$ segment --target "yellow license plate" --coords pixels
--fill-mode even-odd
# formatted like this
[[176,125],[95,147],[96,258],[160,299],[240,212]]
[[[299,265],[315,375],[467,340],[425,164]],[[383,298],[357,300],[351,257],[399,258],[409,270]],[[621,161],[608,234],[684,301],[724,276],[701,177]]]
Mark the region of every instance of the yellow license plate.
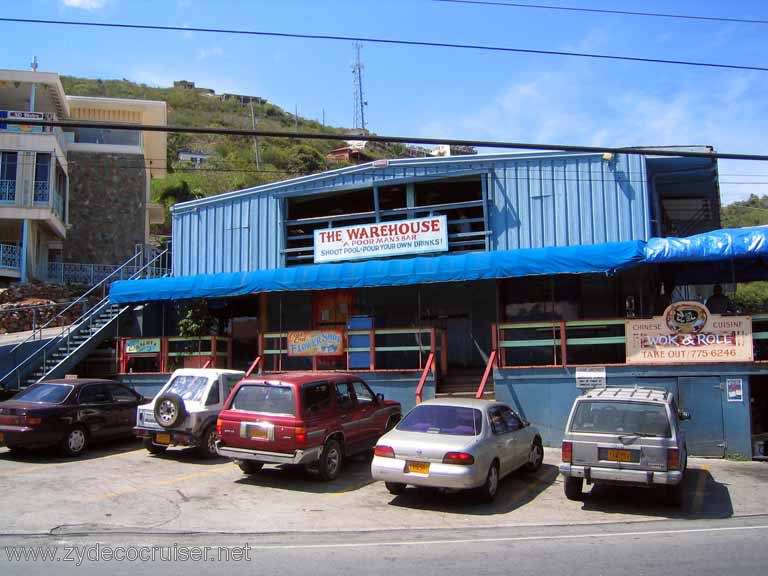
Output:
[[631,450],[607,449],[607,460],[611,461],[622,462],[631,462],[632,458]]
[[429,472],[430,463],[426,462],[422,462],[406,461],[406,472],[412,473],[423,474],[428,474]]
[[160,444],[170,444],[171,442],[171,435],[162,433],[160,434],[156,434],[155,439],[155,443]]
[[252,439],[267,439],[268,436],[267,431],[268,430],[264,428],[252,427],[249,430],[249,437]]

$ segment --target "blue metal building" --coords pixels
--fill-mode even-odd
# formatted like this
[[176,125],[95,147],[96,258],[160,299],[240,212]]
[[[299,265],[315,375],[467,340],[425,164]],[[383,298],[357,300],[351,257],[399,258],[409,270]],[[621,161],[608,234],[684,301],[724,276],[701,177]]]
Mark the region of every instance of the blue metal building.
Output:
[[[660,315],[673,292],[678,296],[691,286],[766,276],[752,265],[768,253],[765,246],[742,257],[727,253],[704,262],[647,254],[652,238],[705,234],[720,227],[717,163],[709,158],[655,157],[642,154],[579,154],[549,153],[488,155],[377,161],[180,204],[173,208],[173,279],[115,283],[110,294],[114,302],[169,301],[203,298],[237,344],[239,326],[252,321],[258,328],[258,341],[244,339],[235,364],[247,365],[258,350],[264,370],[341,369],[360,372],[379,390],[412,406],[418,380],[425,380],[421,397],[476,389],[486,367],[492,366],[496,397],[508,401],[543,430],[547,444],[559,443],[570,402],[577,393],[575,370],[582,365],[605,365],[608,385],[636,383],[669,389],[698,416],[688,424],[692,452],[706,455],[751,454],[752,425],[749,398],[759,388],[768,400],[768,374],[760,362],[680,365],[631,366],[625,362],[624,318]],[[442,218],[446,242],[440,253],[422,253],[417,249],[392,257],[317,262],[318,233],[374,228]],[[344,330],[345,356],[297,358],[288,354],[290,334],[311,330]],[[740,404],[726,399],[726,381],[744,382],[745,398]],[[757,360],[762,353],[761,331],[755,329]]]

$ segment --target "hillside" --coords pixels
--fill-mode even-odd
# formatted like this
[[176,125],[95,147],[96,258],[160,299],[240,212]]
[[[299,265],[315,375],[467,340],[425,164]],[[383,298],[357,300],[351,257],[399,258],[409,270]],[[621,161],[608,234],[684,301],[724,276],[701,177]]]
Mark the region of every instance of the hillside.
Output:
[[[721,217],[722,227],[729,228],[764,225],[768,224],[768,196],[759,197],[753,194],[749,199],[732,203],[721,208]],[[751,282],[738,284],[736,293],[733,298],[738,308],[745,312],[758,312],[768,310],[768,282]]]
[[[301,131],[322,132],[339,135],[339,140],[320,141],[277,138],[262,138],[259,143],[261,163],[257,170],[253,138],[247,137],[236,137],[178,134],[168,134],[168,178],[152,182],[154,200],[162,202],[168,207],[177,201],[213,195],[233,190],[321,171],[329,168],[324,156],[332,149],[345,145],[343,140],[348,130],[325,126],[316,121],[294,116],[278,106],[260,98],[254,98],[253,107],[259,129],[292,131],[296,128]],[[199,88],[159,88],[124,80],[99,80],[62,76],[61,80],[67,94],[89,96],[157,100],[165,100],[168,106],[168,121],[169,125],[250,129],[252,125],[250,104],[242,104],[236,99],[223,100],[219,95],[212,95]],[[177,160],[180,149],[212,153],[217,156],[204,165],[205,169],[196,169]]]

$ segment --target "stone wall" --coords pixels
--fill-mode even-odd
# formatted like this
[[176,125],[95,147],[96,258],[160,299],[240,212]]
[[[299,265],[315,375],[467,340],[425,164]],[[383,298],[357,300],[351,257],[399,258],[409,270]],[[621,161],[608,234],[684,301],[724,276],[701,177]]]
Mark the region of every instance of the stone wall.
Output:
[[67,154],[69,169],[69,227],[64,245],[63,257],[65,262],[97,264],[120,264],[133,255],[135,245],[145,243],[147,177],[144,156],[140,154],[73,152]]

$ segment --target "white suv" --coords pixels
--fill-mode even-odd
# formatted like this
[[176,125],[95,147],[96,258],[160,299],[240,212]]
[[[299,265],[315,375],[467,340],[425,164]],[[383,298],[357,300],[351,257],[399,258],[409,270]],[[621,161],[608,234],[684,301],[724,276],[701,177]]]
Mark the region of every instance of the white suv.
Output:
[[684,435],[680,428],[680,420],[690,418],[687,413],[679,412],[672,394],[666,391],[644,388],[604,388],[591,390],[575,400],[568,420],[562,445],[562,463],[559,471],[564,477],[565,496],[569,499],[581,498],[584,481],[588,483],[607,483],[650,487],[663,486],[670,502],[680,504],[687,463],[687,452]]
[[143,440],[145,448],[152,454],[162,453],[170,446],[177,445],[189,447],[196,447],[200,456],[209,458],[217,455],[215,447],[216,435],[216,419],[233,387],[246,375],[241,371],[218,369],[179,369],[172,374],[169,380],[150,403],[139,406],[137,413],[137,421],[134,433]]

